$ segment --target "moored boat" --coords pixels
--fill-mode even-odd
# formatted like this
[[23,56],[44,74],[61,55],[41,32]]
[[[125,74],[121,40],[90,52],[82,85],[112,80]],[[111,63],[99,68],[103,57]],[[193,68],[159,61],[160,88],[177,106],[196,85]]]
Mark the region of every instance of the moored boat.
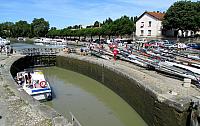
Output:
[[0,45],[4,45],[3,46],[10,44],[10,40],[4,39],[0,37]]
[[17,40],[20,41],[26,41],[26,38],[20,37],[18,37]]
[[25,92],[32,96],[34,99],[39,100],[51,100],[52,98],[52,93],[51,88],[48,82],[45,78],[43,73],[41,72],[43,71],[36,70],[31,72],[25,71],[17,73],[17,78],[16,76],[17,82],[20,86],[21,85]]

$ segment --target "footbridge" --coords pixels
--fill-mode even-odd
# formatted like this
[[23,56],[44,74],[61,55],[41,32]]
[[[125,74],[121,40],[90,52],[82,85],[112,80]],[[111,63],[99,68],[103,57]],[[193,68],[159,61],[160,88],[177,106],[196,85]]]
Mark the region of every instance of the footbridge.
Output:
[[56,54],[62,51],[62,48],[24,48],[22,49],[14,50],[14,52],[25,56],[24,58],[26,58],[23,60],[29,61],[27,62],[31,63],[31,67],[35,67],[48,66],[55,66],[56,64]]

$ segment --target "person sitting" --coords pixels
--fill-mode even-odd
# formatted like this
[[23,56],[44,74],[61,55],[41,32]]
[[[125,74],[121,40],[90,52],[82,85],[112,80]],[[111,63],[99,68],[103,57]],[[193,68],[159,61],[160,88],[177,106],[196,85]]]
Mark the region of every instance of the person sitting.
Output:
[[21,85],[22,85],[22,84],[24,81],[24,76],[23,78],[22,74],[20,74],[17,79],[18,80],[18,84]]
[[81,55],[83,55],[83,50],[84,52],[83,48],[80,49]]
[[27,85],[28,81],[28,77],[29,76],[25,75],[25,82]]

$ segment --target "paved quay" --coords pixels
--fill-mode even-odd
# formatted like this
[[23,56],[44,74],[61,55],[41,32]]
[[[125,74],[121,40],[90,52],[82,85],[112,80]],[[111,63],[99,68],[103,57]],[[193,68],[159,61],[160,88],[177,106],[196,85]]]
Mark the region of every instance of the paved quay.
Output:
[[[148,89],[155,94],[156,94],[157,98],[160,102],[164,102],[167,101],[171,103],[170,105],[178,109],[178,110],[182,110],[187,108],[189,103],[194,100],[198,100],[200,96],[200,89],[193,85],[190,86],[192,87],[185,88],[187,87],[183,87],[183,81],[164,75],[155,71],[149,70],[145,70],[147,69],[134,65],[134,64],[119,60],[115,61],[113,59],[109,60],[106,60],[90,56],[82,56],[74,54],[66,54],[62,52],[58,55],[77,59],[101,65],[110,69],[112,69],[117,72],[122,73],[128,77],[128,78],[132,78],[141,84],[137,86],[142,86],[146,89]],[[173,91],[177,95],[172,95],[172,94],[168,92]]]
[[30,96],[20,89],[14,82],[10,73],[10,67],[14,61],[15,61],[21,57],[23,56],[17,55],[8,56],[1,54],[0,55],[0,126],[68,126],[67,123],[67,119],[66,119],[58,113],[56,111],[40,102],[35,100]]

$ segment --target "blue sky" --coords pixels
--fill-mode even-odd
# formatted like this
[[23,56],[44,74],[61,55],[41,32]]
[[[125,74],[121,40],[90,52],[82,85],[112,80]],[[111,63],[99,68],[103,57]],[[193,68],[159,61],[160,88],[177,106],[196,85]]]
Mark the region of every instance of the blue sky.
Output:
[[87,25],[93,24],[96,20],[101,21],[105,20],[106,18],[110,17],[114,19],[118,18],[124,15],[131,16],[138,16],[145,11],[164,11],[173,4],[177,0],[0,0],[0,22],[10,21],[15,22],[21,20],[27,20],[30,24],[33,18],[38,18],[42,17],[49,21],[51,27],[56,26],[54,27],[63,28],[67,26],[78,24]]

